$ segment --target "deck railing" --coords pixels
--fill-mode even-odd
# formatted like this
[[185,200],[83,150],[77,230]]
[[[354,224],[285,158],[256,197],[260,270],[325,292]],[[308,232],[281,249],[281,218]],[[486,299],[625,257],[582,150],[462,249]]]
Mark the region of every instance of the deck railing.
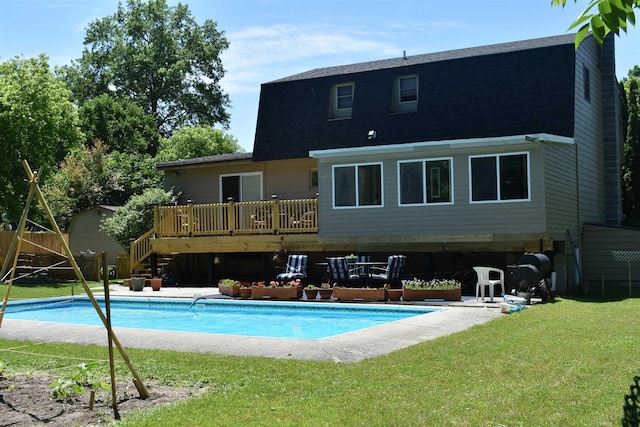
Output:
[[318,233],[317,214],[317,199],[280,200],[274,199],[269,201],[217,203],[218,204],[191,204],[179,206],[162,206],[157,208],[155,214],[156,238],[170,237],[187,237],[250,234]]
[[158,206],[154,212],[154,228],[130,244],[130,268],[132,272],[151,254],[151,238],[191,237],[229,235],[318,233],[317,212],[317,199],[280,200],[274,199],[269,201],[216,203],[217,204],[192,204],[177,206]]

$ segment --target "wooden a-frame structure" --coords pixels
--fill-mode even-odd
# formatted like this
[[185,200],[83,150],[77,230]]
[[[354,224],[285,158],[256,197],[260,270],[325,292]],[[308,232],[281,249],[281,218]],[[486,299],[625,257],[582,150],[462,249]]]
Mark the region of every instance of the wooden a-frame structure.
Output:
[[36,174],[32,171],[27,161],[23,159],[22,164],[27,175],[30,186],[24,210],[15,234],[8,251],[0,274],[0,278],[4,278],[10,265],[9,260],[13,254],[12,268],[7,283],[7,288],[0,312],[0,328],[6,308],[15,274],[30,206],[36,195],[65,253],[60,255],[66,257],[98,315],[107,330],[109,337],[109,344],[114,343],[134,378],[133,382],[141,398],[147,398],[149,394],[118,339],[110,327],[110,323],[100,307],[89,287],[64,238],[41,191],[38,182],[40,174],[40,169]]

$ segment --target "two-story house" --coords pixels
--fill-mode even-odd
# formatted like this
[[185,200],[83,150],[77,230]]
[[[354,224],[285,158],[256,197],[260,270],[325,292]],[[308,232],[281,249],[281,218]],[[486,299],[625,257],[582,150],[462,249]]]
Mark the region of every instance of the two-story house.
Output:
[[[516,262],[524,251],[543,251],[551,258],[561,291],[578,279],[582,228],[585,222],[618,226],[621,220],[620,164],[623,160],[619,101],[614,62],[614,39],[609,37],[601,47],[590,36],[575,50],[573,34],[560,36],[317,69],[262,84],[253,153],[185,160],[158,165],[166,174],[165,186],[182,192],[181,207],[172,207],[156,221],[175,224],[151,240],[151,252],[191,254],[197,261],[182,261],[184,265],[200,267],[210,282],[220,276],[246,272],[249,265],[258,274],[271,274],[270,255],[277,248],[308,253],[312,264],[334,253],[366,253],[381,259],[394,252],[408,255],[406,274],[420,276],[469,272],[474,265],[492,265],[505,269]],[[229,210],[178,222],[196,207],[209,204]],[[261,202],[267,209],[266,221],[255,214]],[[292,205],[290,199],[305,199],[302,207]],[[321,275],[323,270],[311,268],[311,277]]]

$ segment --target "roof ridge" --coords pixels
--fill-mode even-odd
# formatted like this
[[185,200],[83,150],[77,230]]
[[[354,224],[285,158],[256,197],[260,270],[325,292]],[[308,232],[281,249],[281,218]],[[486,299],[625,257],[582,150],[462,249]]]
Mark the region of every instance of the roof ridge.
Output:
[[316,78],[339,75],[389,68],[394,68],[420,64],[472,57],[521,51],[538,48],[568,44],[574,45],[575,34],[563,34],[532,39],[478,46],[407,56],[362,62],[335,66],[321,67],[288,76],[268,82],[275,83],[312,78]]

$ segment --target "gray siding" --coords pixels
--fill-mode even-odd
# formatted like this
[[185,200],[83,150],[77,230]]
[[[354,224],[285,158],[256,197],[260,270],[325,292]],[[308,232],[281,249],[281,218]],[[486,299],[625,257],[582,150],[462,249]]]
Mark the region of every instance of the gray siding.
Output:
[[[581,223],[604,223],[605,219],[604,208],[604,184],[605,180],[603,167],[604,161],[603,132],[603,116],[601,70],[598,65],[599,49],[593,38],[587,38],[580,46],[576,54],[576,72],[575,121],[575,142],[578,150],[579,214]],[[590,99],[586,100],[584,94],[584,67],[589,70],[590,80]]]
[[605,40],[602,58],[602,76],[604,127],[604,156],[605,190],[606,224],[618,226],[622,223],[622,200],[621,167],[623,161],[624,151],[623,146],[625,133],[620,119],[621,115],[621,108],[620,97],[615,70],[614,37],[609,37]]
[[[457,237],[461,241],[505,239],[510,240],[517,239],[524,240],[534,235],[541,237],[546,233],[542,156],[540,147],[538,143],[516,147],[495,147],[472,151],[459,151],[452,155],[450,150],[432,150],[418,154],[400,154],[380,156],[365,156],[346,159],[319,160],[320,178],[320,237],[325,238],[335,237],[404,236],[406,240],[438,241],[445,237]],[[468,167],[470,154],[498,154],[526,151],[530,153],[531,180],[531,201],[473,204],[469,203],[469,172]],[[437,157],[453,157],[454,173],[454,205],[398,206],[397,160],[433,158]],[[341,209],[332,209],[332,165],[371,162],[383,161],[383,173],[384,207]]]
[[579,227],[577,215],[577,190],[575,165],[576,161],[576,145],[546,144],[544,148],[544,176],[545,198],[545,213],[547,221],[547,230],[551,238],[558,241],[566,241],[566,231],[570,231],[572,236],[578,236]]
[[102,252],[107,252],[109,264],[116,264],[116,258],[119,253],[126,253],[125,249],[112,237],[104,232],[100,231],[100,222],[105,217],[109,217],[113,215],[113,211],[99,207],[95,207],[74,215],[70,223],[68,230],[70,251],[75,255],[79,255],[80,252],[90,250],[96,252],[98,255]]
[[[627,250],[640,251],[640,229],[633,229],[585,224],[583,238],[583,278],[591,283],[592,288],[598,289],[603,277],[606,284],[616,284],[623,285],[628,283],[628,272],[627,263],[615,261],[611,253],[612,250]],[[640,280],[640,262],[631,263],[632,280],[636,285]]]

